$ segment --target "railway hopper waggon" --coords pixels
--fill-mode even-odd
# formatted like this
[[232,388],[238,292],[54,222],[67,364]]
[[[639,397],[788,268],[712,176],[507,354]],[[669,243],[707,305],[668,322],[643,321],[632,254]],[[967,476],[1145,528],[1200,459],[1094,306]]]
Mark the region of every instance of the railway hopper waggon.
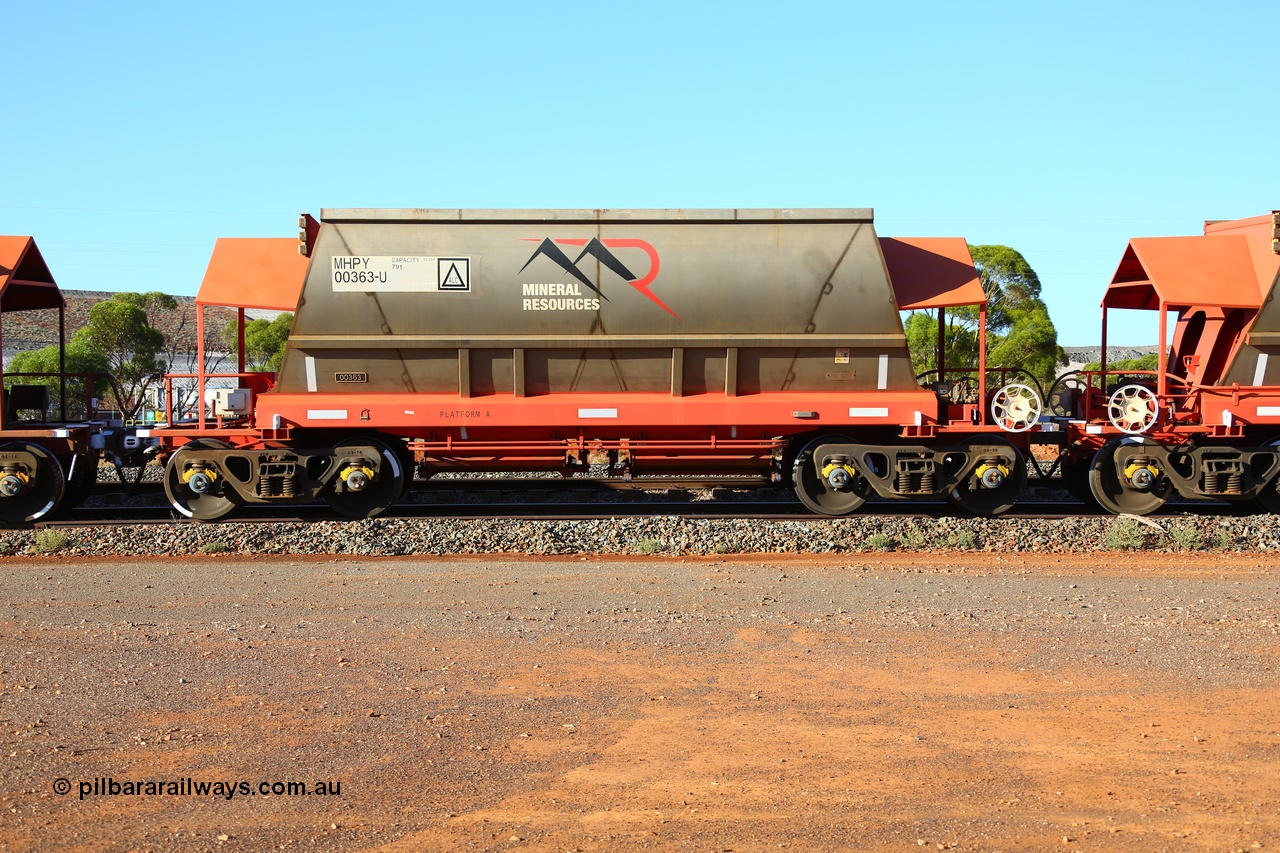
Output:
[[[86,377],[65,372],[65,302],[34,240],[26,236],[0,236],[0,341],[4,337],[5,321],[34,310],[56,311],[61,364],[58,375],[0,373],[0,377],[7,377],[0,407],[0,521],[13,523],[39,521],[62,507],[75,506],[87,496],[96,480],[96,469],[104,438],[112,437],[112,431],[88,419],[92,409]],[[40,380],[54,379],[59,397],[51,413],[49,387]]]
[[[1280,303],[1275,294],[1280,280],[1280,212],[1247,219],[1206,223],[1203,236],[1132,239],[1103,298],[1102,343],[1105,358],[1108,311],[1116,308],[1156,311],[1161,357],[1155,371],[1108,371],[1105,361],[1098,371],[1063,376],[1058,385],[1070,402],[1069,443],[1061,465],[1064,480],[1081,499],[1094,500],[1110,512],[1142,514],[1158,511],[1174,495],[1185,499],[1228,501],[1245,510],[1280,512]],[[1170,314],[1176,316],[1171,345],[1168,324]]]
[[988,390],[984,364],[976,371],[977,395],[955,401],[948,381],[922,387],[914,374],[898,310],[986,303],[964,239],[878,239],[870,210],[338,210],[302,219],[301,252],[308,259],[304,281],[283,272],[248,287],[249,265],[204,285],[198,301],[228,303],[219,286],[297,313],[276,383],[222,393],[215,415],[151,432],[169,458],[165,486],[173,506],[189,517],[213,521],[246,504],[322,498],[345,516],[373,516],[397,501],[412,477],[452,471],[558,471],[566,475],[604,463],[612,475],[754,472],[793,482],[801,502],[819,514],[854,512],[872,494],[895,500],[948,498],[965,511],[994,515],[1015,503],[1026,481],[1025,452],[1040,412],[1039,398],[1022,384]]

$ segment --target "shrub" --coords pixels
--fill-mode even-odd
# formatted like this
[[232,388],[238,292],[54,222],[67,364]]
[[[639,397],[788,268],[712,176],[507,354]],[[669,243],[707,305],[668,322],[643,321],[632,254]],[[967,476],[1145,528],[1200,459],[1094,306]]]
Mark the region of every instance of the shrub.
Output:
[[882,533],[876,533],[867,538],[866,544],[867,548],[874,550],[883,551],[892,550],[894,543],[893,539],[886,534]]
[[36,532],[33,540],[35,549],[40,553],[51,554],[63,548],[68,544],[68,538],[62,531],[53,529],[43,529]]
[[212,541],[202,544],[202,551],[206,554],[214,554],[227,552],[229,549],[227,543],[220,541]]
[[1189,524],[1173,526],[1170,530],[1170,535],[1174,543],[1180,550],[1193,551],[1202,549],[1205,545],[1204,536],[1196,526]]
[[920,550],[926,547],[928,543],[926,535],[921,531],[915,528],[911,528],[902,535],[899,541],[901,547],[913,550]]
[[636,541],[633,546],[634,551],[638,554],[643,555],[652,555],[658,552],[660,548],[660,544],[656,539],[650,538],[644,538]]
[[1112,550],[1134,550],[1143,548],[1145,544],[1145,537],[1137,522],[1131,519],[1121,518],[1113,521],[1106,534],[1106,545]]
[[965,530],[958,533],[954,540],[957,548],[964,549],[973,549],[977,547],[976,536],[970,531]]
[[1218,527],[1214,532],[1212,539],[1212,543],[1215,548],[1222,549],[1226,549],[1233,548],[1235,544],[1235,537],[1229,530],[1224,527]]

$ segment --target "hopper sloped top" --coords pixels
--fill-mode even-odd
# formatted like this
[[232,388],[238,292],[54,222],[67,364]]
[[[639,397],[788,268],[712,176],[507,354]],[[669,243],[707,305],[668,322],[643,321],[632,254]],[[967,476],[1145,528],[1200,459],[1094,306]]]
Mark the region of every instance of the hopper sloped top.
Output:
[[1102,307],[1157,310],[1162,302],[1169,307],[1205,306],[1210,307],[1257,308],[1261,306],[1271,282],[1261,283],[1250,252],[1248,240],[1242,235],[1227,234],[1210,236],[1142,238],[1131,239],[1102,301]]
[[298,240],[293,238],[218,238],[196,298],[197,304],[288,311],[296,310],[309,260],[298,252]]
[[909,310],[984,304],[986,298],[966,240],[962,238],[880,238],[880,245],[900,310]]
[[64,300],[33,238],[26,236],[0,236],[0,310],[7,311],[58,308],[64,306]]

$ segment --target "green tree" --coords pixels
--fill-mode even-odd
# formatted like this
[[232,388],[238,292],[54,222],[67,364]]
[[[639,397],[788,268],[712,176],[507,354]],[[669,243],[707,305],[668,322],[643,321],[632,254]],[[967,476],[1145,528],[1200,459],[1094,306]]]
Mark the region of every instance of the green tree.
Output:
[[[944,358],[944,366],[975,369],[978,361],[977,311],[967,307],[947,308],[947,323]],[[938,322],[936,316],[926,311],[912,311],[905,320],[904,327],[916,374],[923,374],[937,369],[937,332]]]
[[[1041,285],[1035,272],[1018,251],[1002,245],[969,246],[987,301],[987,363],[989,368],[1004,367],[1027,369],[1045,389],[1053,383],[1059,365],[1066,363],[1065,352],[1058,346],[1056,332],[1041,295]],[[977,343],[979,312],[976,306],[960,306],[947,309],[945,367],[975,370],[978,363]],[[905,327],[914,365],[919,374],[936,368],[937,318],[932,314],[917,310],[908,316]]]
[[[69,418],[84,418],[88,416],[85,404],[86,384],[91,397],[104,397],[111,386],[106,376],[110,366],[104,356],[88,347],[83,338],[73,337],[67,344],[65,363],[67,374],[89,374],[89,378],[81,377],[69,378],[67,385],[68,399],[67,413]],[[60,413],[60,397],[61,391],[59,347],[55,345],[35,350],[16,353],[6,369],[6,386],[19,385],[43,385],[49,389],[50,412]],[[12,376],[19,373],[48,374],[44,376]]]
[[1058,344],[1056,331],[1041,295],[1041,285],[1037,275],[1022,255],[1010,247],[999,245],[980,245],[969,247],[984,290],[988,298],[988,328],[995,333],[989,339],[988,365],[999,367],[1018,367],[1030,372],[1045,389],[1053,383],[1059,365],[1067,363],[1065,353]]
[[[293,314],[286,312],[278,315],[274,320],[258,319],[246,323],[245,330],[246,367],[252,371],[278,371],[283,357],[293,321]],[[223,338],[228,348],[234,352],[238,349],[238,321],[232,320],[223,328]]]
[[150,384],[168,367],[160,356],[165,344],[165,336],[148,322],[147,309],[174,310],[177,306],[176,299],[163,293],[153,292],[148,294],[118,293],[108,300],[95,304],[90,310],[88,323],[73,335],[72,343],[80,344],[106,358],[115,405],[126,419],[133,418],[144,404]]

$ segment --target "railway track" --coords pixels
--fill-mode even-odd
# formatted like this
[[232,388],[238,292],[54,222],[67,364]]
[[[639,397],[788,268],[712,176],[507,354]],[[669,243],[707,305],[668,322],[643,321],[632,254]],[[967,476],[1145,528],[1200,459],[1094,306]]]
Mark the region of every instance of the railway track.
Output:
[[[758,478],[652,478],[627,481],[602,478],[525,478],[459,477],[417,481],[404,500],[379,518],[389,519],[442,518],[461,520],[513,518],[533,521],[600,520],[621,516],[702,519],[822,520],[797,502],[789,488]],[[159,482],[146,481],[126,487],[116,482],[99,482],[88,504],[63,513],[62,517],[30,524],[34,529],[74,527],[201,523],[183,517],[169,506]],[[1026,498],[1002,517],[1030,519],[1050,519],[1106,513],[1072,500],[1055,499],[1061,491],[1056,482],[1029,486]],[[245,505],[226,523],[291,523],[344,520],[324,503],[277,505]],[[936,518],[956,514],[955,508],[943,501],[896,502],[872,499],[855,516]],[[1168,511],[1150,517],[1157,520],[1186,514],[1213,515],[1230,511],[1226,503],[1170,503]]]
[[[681,503],[656,501],[643,503],[578,503],[533,504],[520,502],[453,504],[402,504],[378,518],[383,519],[431,519],[472,520],[517,519],[532,521],[587,521],[626,517],[672,517],[684,519],[755,519],[765,521],[821,521],[825,518],[810,513],[796,502],[758,501]],[[34,529],[71,527],[170,524],[203,524],[181,516],[168,506],[130,507],[127,512],[121,507],[81,507],[62,518],[34,523]],[[237,515],[222,522],[255,524],[342,521],[326,504],[294,505],[282,514],[280,506],[245,507]],[[875,503],[850,517],[938,518],[954,514],[954,508],[944,502],[896,503]],[[1107,516],[1103,511],[1087,509],[1077,502],[1031,502],[1020,504],[1000,518],[1021,519],[1056,519],[1085,516]],[[1191,504],[1148,517],[1154,520],[1189,515],[1214,515],[1225,508]]]

